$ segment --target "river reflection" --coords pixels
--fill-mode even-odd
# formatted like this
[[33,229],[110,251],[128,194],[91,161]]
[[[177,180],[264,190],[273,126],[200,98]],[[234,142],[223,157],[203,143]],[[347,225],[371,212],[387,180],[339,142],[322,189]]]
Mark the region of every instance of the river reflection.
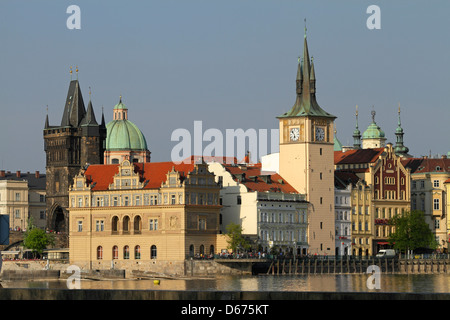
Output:
[[[380,280],[380,289],[368,289],[366,283],[369,275],[363,274],[346,274],[334,275],[323,274],[319,275],[273,276],[234,276],[211,279],[192,279],[184,280],[161,279],[159,285],[154,284],[153,280],[133,280],[129,279],[119,280],[107,280],[99,281],[81,280],[81,289],[100,289],[153,290],[195,290],[240,291],[318,291],[341,292],[400,292],[423,293],[450,293],[450,275],[444,274],[406,275],[382,274]],[[4,288],[67,288],[65,279],[57,281],[6,281],[0,282]]]

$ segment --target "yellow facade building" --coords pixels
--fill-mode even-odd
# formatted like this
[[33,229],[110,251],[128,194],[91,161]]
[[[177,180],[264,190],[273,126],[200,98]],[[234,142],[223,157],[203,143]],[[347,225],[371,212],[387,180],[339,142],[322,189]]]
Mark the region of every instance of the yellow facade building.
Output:
[[439,244],[438,250],[448,252],[449,228],[448,217],[448,202],[446,199],[448,191],[446,188],[446,182],[450,177],[450,160],[445,155],[440,158],[432,158],[426,157],[409,159],[407,165],[412,168],[411,210],[419,210],[424,212],[426,222],[435,235],[435,239]]
[[396,154],[392,144],[388,143],[385,148],[367,149],[357,149],[335,152],[335,165],[337,171],[346,173],[352,176],[353,183],[351,199],[352,211],[352,245],[353,255],[364,256],[374,255],[381,249],[389,247],[388,237],[394,230],[389,220],[396,215],[399,215],[410,210],[410,190],[411,169],[402,162],[403,158]]
[[149,163],[131,163],[126,159],[121,164],[99,165],[91,165],[75,177],[73,185],[69,192],[70,210],[69,228],[70,263],[86,269],[108,269],[112,268],[182,273],[185,259],[195,256],[214,254],[226,247],[226,243],[219,234],[219,187],[213,174],[209,172],[206,163],[176,165],[171,162]]

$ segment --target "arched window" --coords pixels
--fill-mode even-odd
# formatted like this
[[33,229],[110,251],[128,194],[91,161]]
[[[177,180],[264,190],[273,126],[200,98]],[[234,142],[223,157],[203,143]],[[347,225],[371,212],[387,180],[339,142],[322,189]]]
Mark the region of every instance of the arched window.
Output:
[[140,216],[136,216],[134,219],[134,232],[135,234],[139,234],[141,231],[142,224],[141,223],[141,218]]
[[123,253],[124,259],[129,259],[129,246],[127,245],[128,246],[124,246]]
[[140,246],[138,245],[136,246],[135,247],[134,251],[135,253],[135,259],[140,259]]
[[98,246],[97,249],[97,260],[102,260],[103,256],[103,250],[102,246]]
[[113,253],[113,259],[118,259],[118,248],[117,246],[113,246],[112,255]]
[[198,252],[202,255],[204,255],[205,251],[204,253],[204,245],[200,245],[200,252]]
[[115,215],[112,219],[112,232],[118,232],[118,224],[119,218],[116,216]]
[[154,245],[152,245],[151,248],[151,259],[156,259],[157,257],[157,247]]
[[189,248],[189,256],[192,257],[194,256],[194,246],[192,243]]
[[214,255],[214,245],[211,245],[210,248],[210,254],[213,255]]
[[129,233],[130,229],[130,218],[127,216],[126,215],[123,219],[123,233]]

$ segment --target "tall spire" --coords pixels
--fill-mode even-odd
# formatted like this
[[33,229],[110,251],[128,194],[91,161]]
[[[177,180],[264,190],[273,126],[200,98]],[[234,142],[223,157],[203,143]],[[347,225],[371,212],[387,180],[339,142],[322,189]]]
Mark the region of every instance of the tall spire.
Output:
[[48,105],[47,104],[46,110],[46,114],[45,127],[43,128],[47,129],[51,126],[49,126],[48,109]]
[[289,112],[287,112],[277,118],[305,116],[317,116],[331,118],[335,119],[335,116],[324,111],[318,104],[316,100],[316,81],[314,65],[313,61],[310,59],[306,31],[307,31],[306,24],[306,18],[305,21],[305,30],[302,60],[298,59],[297,75],[296,80],[296,100],[294,105]]
[[67,126],[78,127],[81,121],[86,113],[86,111],[81,91],[78,80],[71,80],[69,88],[67,95],[65,107],[63,115],[61,122],[61,126],[63,127]]
[[398,113],[398,126],[395,133],[396,137],[396,143],[394,149],[395,153],[401,156],[407,156],[408,151],[409,153],[409,148],[405,147],[403,143],[403,138],[404,132],[401,126],[400,112],[401,112],[400,108],[400,104],[399,102]]
[[358,126],[358,107],[356,104],[356,110],[355,114],[356,120],[356,127],[353,134],[354,142],[353,146],[355,150],[356,149],[361,149],[361,133]]

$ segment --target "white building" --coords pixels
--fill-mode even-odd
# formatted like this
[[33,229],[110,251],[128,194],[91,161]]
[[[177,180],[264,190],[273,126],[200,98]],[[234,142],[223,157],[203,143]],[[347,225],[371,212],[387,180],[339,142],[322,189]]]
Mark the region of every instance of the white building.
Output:
[[336,217],[335,224],[335,256],[344,255],[351,255],[352,249],[351,251],[352,238],[351,234],[352,230],[351,225],[351,197],[352,183],[344,175],[347,173],[335,172],[335,213]]
[[216,175],[216,179],[222,186],[220,193],[222,207],[221,214],[221,232],[225,233],[227,224],[233,223],[242,225],[243,234],[252,240],[255,248],[267,252],[273,249],[287,253],[299,255],[308,253],[308,204],[305,200],[305,196],[299,193],[278,174],[265,173],[261,171],[261,164],[251,165],[232,165],[216,163],[209,163],[209,171]]

